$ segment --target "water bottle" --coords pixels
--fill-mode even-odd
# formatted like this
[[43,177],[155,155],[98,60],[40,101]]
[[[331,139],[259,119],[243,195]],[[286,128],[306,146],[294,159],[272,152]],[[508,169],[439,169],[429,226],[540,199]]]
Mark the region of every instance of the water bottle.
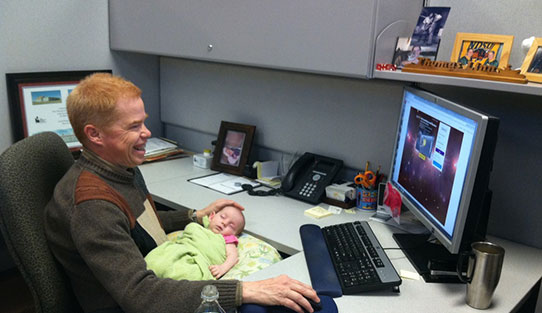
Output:
[[207,285],[202,288],[201,296],[202,302],[195,312],[196,313],[210,312],[217,313],[226,313],[224,309],[220,305],[218,302],[219,294],[218,290],[217,290],[216,286],[212,285]]

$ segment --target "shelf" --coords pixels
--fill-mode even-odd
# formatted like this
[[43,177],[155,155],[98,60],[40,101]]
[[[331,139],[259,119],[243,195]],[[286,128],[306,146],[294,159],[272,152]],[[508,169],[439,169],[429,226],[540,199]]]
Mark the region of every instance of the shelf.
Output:
[[471,88],[483,89],[516,93],[542,96],[542,84],[532,83],[522,84],[483,80],[448,76],[412,73],[406,73],[399,71],[380,71],[374,70],[374,78],[380,79],[395,80],[407,82],[434,84],[453,86]]

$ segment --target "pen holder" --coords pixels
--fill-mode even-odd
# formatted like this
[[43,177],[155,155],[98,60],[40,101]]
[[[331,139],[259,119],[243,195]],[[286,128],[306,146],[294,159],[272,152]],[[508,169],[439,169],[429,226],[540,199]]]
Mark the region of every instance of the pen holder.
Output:
[[367,211],[376,211],[377,201],[377,189],[366,189],[361,187],[357,187],[356,194],[356,205],[358,209],[361,209]]

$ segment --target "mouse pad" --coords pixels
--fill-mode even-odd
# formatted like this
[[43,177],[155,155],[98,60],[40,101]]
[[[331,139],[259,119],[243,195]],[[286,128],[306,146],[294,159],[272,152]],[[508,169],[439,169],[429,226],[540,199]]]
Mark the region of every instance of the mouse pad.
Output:
[[[263,306],[255,304],[243,304],[240,308],[240,313],[294,313],[296,312],[286,307],[280,306]],[[322,310],[314,312],[323,313],[338,313],[338,310],[336,304],[332,298],[328,296],[322,295],[318,295],[321,301],[322,306]]]

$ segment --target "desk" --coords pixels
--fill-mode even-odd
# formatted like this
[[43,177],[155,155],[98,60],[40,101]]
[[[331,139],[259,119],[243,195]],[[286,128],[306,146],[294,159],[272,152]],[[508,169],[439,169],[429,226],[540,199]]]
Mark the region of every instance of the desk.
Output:
[[[191,158],[185,158],[168,161],[146,164],[140,167],[151,193],[156,201],[172,207],[184,206],[198,209],[204,207],[214,200],[227,197],[240,203],[246,208],[245,212],[246,224],[245,231],[268,242],[281,251],[293,256],[249,276],[245,280],[257,280],[270,278],[284,273],[310,285],[310,278],[307,270],[299,234],[299,227],[304,224],[311,223],[321,227],[344,222],[368,219],[373,213],[359,212],[352,214],[343,213],[318,220],[305,216],[303,211],[313,206],[300,201],[281,196],[259,197],[250,196],[245,192],[228,196],[194,184],[186,180],[212,173],[212,171],[193,167]],[[420,281],[403,279],[400,293],[396,294],[386,291],[374,292],[351,296],[345,296],[335,299],[340,312],[359,312],[360,307],[366,312],[479,312],[465,304],[465,286],[460,284],[431,284]],[[502,239],[490,236],[489,240],[503,246],[506,252],[501,279],[494,296],[492,306],[484,312],[513,312],[520,305],[539,282],[542,276],[542,250],[529,247]],[[392,227],[381,223],[371,221],[370,225],[383,247],[398,247],[391,235],[396,230]],[[386,250],[387,254],[397,270],[416,271],[400,250]]]

